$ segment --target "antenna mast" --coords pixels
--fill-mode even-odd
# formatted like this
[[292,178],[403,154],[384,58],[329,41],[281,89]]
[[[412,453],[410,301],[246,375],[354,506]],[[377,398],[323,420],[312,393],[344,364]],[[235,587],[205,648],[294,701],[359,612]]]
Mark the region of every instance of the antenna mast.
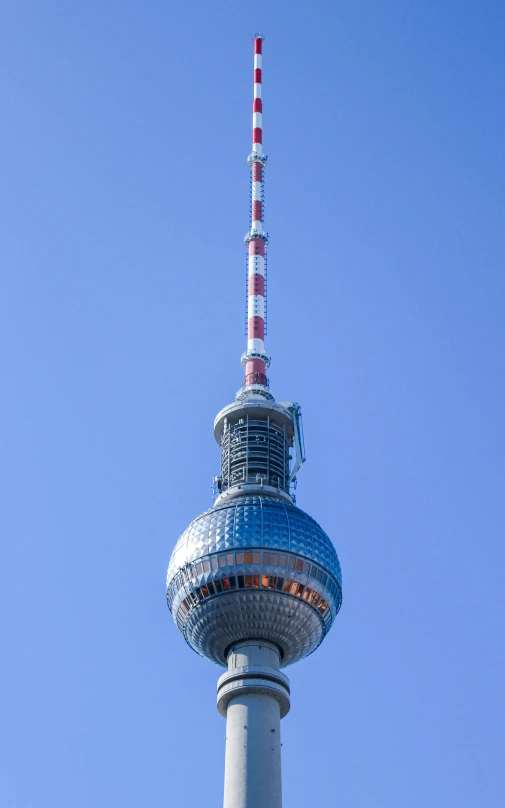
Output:
[[247,349],[241,360],[245,370],[244,383],[238,397],[244,397],[254,393],[271,399],[266,371],[270,363],[270,358],[264,350],[266,307],[265,290],[266,248],[268,244],[268,236],[264,229],[264,170],[268,159],[263,153],[262,94],[262,45],[264,37],[260,34],[255,34],[253,38],[254,44],[254,77],[252,139],[252,152],[248,158],[251,174],[251,227],[244,240],[248,250],[248,276]]

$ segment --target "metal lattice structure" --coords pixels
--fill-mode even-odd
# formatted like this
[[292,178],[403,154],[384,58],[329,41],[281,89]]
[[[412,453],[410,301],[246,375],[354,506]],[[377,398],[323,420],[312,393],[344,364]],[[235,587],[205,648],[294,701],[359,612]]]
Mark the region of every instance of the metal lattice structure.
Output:
[[273,486],[287,492],[289,491],[289,446],[285,426],[280,427],[273,423],[269,417],[265,419],[253,419],[247,416],[231,427],[228,423],[221,440],[221,485],[222,491],[244,482]]

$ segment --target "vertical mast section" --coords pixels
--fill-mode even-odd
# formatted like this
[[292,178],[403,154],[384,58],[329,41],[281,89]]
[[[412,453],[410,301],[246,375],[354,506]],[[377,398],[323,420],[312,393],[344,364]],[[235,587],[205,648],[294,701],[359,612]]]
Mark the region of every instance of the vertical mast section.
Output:
[[244,240],[248,250],[248,336],[247,349],[242,358],[242,363],[245,368],[245,377],[240,395],[257,394],[270,398],[266,371],[270,363],[270,358],[265,352],[265,323],[266,311],[265,288],[265,253],[268,242],[268,236],[264,229],[264,170],[267,160],[263,153],[262,94],[262,51],[263,35],[257,34],[253,37],[254,45],[254,83],[252,136],[252,152],[247,160],[251,170],[251,228]]

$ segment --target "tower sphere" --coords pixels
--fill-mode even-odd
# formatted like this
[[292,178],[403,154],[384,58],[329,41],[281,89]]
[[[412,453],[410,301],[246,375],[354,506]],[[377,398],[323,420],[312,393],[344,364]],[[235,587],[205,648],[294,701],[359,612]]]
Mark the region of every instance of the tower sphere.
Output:
[[279,647],[283,667],[301,659],[316,649],[333,623],[341,605],[341,572],[337,554],[330,540],[317,522],[290,502],[267,495],[250,494],[222,501],[196,518],[179,538],[171,558],[167,576],[167,600],[176,624],[191,647],[204,657],[225,667],[229,647],[238,641],[251,638],[273,642]]

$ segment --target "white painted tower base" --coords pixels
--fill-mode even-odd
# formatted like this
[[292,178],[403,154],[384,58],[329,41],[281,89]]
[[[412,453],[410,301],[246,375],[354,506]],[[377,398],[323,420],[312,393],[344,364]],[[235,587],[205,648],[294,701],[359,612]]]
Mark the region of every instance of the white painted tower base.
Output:
[[227,718],[224,797],[224,808],[282,808],[280,719],[289,711],[290,702],[289,679],[279,671],[280,653],[276,645],[266,641],[244,640],[233,645],[228,656],[228,671],[218,680],[218,711]]

